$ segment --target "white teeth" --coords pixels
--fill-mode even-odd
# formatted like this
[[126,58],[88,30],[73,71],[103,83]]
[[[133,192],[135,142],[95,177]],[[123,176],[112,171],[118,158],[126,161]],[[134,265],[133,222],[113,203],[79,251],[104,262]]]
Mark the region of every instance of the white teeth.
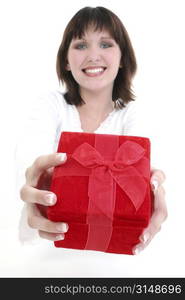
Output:
[[95,69],[86,69],[85,72],[88,73],[98,73],[104,71],[104,68],[97,68]]

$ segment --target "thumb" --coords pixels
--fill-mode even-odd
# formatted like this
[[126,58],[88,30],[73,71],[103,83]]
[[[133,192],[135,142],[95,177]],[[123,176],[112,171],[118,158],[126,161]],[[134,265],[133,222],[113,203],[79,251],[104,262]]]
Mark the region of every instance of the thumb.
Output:
[[39,179],[42,173],[49,169],[61,164],[65,163],[67,159],[67,157],[66,153],[52,153],[54,154],[45,155],[38,157],[34,162],[31,167],[29,167],[26,171],[26,184],[27,184],[33,187],[36,187]]

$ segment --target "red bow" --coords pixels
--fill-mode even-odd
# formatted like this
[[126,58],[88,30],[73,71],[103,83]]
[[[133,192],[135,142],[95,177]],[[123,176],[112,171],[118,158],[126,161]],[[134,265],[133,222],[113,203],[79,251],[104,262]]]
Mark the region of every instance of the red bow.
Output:
[[[84,167],[93,169],[91,175],[91,180],[89,183],[89,196],[96,199],[96,203],[98,203],[97,198],[104,199],[106,200],[107,195],[110,194],[111,185],[115,184],[111,181],[115,181],[127,195],[132,202],[136,210],[137,211],[143,202],[147,188],[147,183],[144,177],[148,179],[150,174],[148,158],[144,157],[145,150],[142,146],[135,142],[130,141],[126,141],[119,147],[116,153],[114,161],[110,160],[105,160],[99,152],[93,147],[89,143],[84,143],[77,148],[71,156],[74,159]],[[113,214],[110,212],[110,216]]]

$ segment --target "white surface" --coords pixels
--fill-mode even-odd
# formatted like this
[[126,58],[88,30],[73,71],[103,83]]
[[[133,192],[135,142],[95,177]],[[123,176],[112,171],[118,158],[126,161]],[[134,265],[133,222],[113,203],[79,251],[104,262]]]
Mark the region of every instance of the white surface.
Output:
[[[85,277],[184,277],[184,263],[182,254],[185,249],[182,249],[179,236],[173,239],[175,246],[172,242],[170,231],[170,226],[166,224],[161,232],[147,249],[143,252],[136,256],[109,254],[91,251],[82,251],[66,249],[55,248],[52,243],[44,241],[39,245],[20,246],[16,238],[17,233],[15,229],[7,230],[1,230],[0,232],[3,245],[1,248],[2,254],[0,258],[1,271],[0,276],[3,277]],[[181,250],[177,245],[180,245]]]
[[161,231],[144,252],[137,256],[118,255],[61,249],[55,249],[50,242],[45,241],[40,245],[21,246],[17,239],[17,232],[21,203],[16,203],[14,184],[14,150],[17,133],[33,102],[39,94],[57,87],[57,80],[55,72],[55,60],[64,27],[76,11],[86,5],[86,1],[69,1],[64,5],[64,1],[55,0],[25,1],[21,0],[13,1],[8,0],[0,3],[0,28],[1,42],[0,71],[1,89],[0,94],[1,108],[0,112],[1,148],[0,164],[1,168],[0,176],[1,188],[0,229],[0,277],[47,277],[51,276],[70,277],[181,277],[185,277],[185,243],[184,232],[185,222],[184,213],[185,209],[184,192],[184,167],[185,163],[184,154],[184,72],[185,66],[184,55],[185,51],[184,32],[185,27],[183,1],[158,0],[98,1],[89,0],[87,5],[101,5],[111,9],[122,19],[129,33],[135,49],[139,67],[134,83],[137,99],[141,104],[141,112],[147,121],[147,129],[149,134],[155,135],[156,141],[152,146],[153,151],[156,155],[156,162],[155,166],[164,170],[167,177],[166,186],[169,216]]

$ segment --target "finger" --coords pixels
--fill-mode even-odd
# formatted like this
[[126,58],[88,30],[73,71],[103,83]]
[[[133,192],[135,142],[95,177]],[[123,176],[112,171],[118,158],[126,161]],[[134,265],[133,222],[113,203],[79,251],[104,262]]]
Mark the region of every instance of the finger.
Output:
[[39,230],[39,235],[41,238],[49,240],[54,241],[64,240],[65,236],[63,233],[59,234],[55,234],[42,231]]
[[156,192],[155,195],[154,207],[154,211],[149,224],[147,228],[145,229],[140,237],[141,243],[136,245],[137,246],[133,249],[133,253],[136,254],[137,254],[145,248],[146,248],[151,241],[157,233],[161,230],[161,226],[164,221],[166,220],[167,216],[167,208],[165,200],[165,194],[164,189],[161,185]]
[[163,186],[161,186],[156,190],[154,198],[154,211],[158,210],[162,212],[163,212],[163,214],[167,216],[167,207],[165,197],[165,190]]
[[147,247],[150,243],[152,241],[152,237],[151,236],[145,241],[147,242],[142,242],[136,245],[132,250],[133,254],[137,255]]
[[151,218],[150,222],[147,228],[144,230],[142,235],[141,236],[141,240],[145,243],[146,243],[148,239],[153,238],[156,233],[160,230],[162,223],[166,220],[167,216],[167,208],[165,200],[165,194],[164,189],[161,185],[156,192],[155,195],[154,207],[154,211]]
[[153,229],[151,233],[149,228],[146,232],[143,233],[142,237],[140,237],[141,243],[137,244],[134,248],[133,250],[133,254],[138,254],[146,248],[150,243],[156,234],[161,230],[161,226],[156,226],[154,230]]
[[151,179],[150,179],[152,190],[155,190],[153,191],[157,190],[157,188],[161,185],[162,185],[166,178],[165,174],[164,173],[162,170],[153,169],[151,173]]
[[26,170],[26,183],[31,186],[36,187],[36,186],[38,182],[39,178],[44,171],[48,169],[58,165],[66,162],[67,158],[67,157],[66,153],[52,153],[54,154],[45,155],[38,157],[33,164],[33,165]]
[[29,203],[34,203],[41,204],[45,206],[50,206],[55,204],[57,200],[57,198],[55,194],[51,192],[37,189],[26,184],[22,187],[22,188],[20,192],[21,199],[26,202]]
[[39,231],[43,231],[51,233],[65,233],[68,231],[69,227],[67,223],[63,222],[53,222],[42,216],[39,211],[36,205],[32,204],[29,204],[28,207],[28,224],[31,228],[41,230]]
[[149,226],[144,231],[142,235],[143,239],[144,244],[145,243],[149,240],[153,238],[155,235],[155,234],[159,232],[161,228],[161,226],[165,219],[165,215],[164,214],[161,210],[159,212],[158,210],[153,213]]
[[156,234],[161,230],[161,226],[157,226],[153,225],[153,226],[151,225],[147,230],[143,232],[142,236],[140,238],[141,242],[134,247],[132,251],[133,251],[133,254],[138,254],[146,248],[150,243]]
[[[47,169],[47,173],[46,176],[51,177],[53,173],[54,167],[49,168]],[[67,157],[66,156],[66,158],[67,158]],[[67,160],[63,159],[66,160],[64,162]]]

